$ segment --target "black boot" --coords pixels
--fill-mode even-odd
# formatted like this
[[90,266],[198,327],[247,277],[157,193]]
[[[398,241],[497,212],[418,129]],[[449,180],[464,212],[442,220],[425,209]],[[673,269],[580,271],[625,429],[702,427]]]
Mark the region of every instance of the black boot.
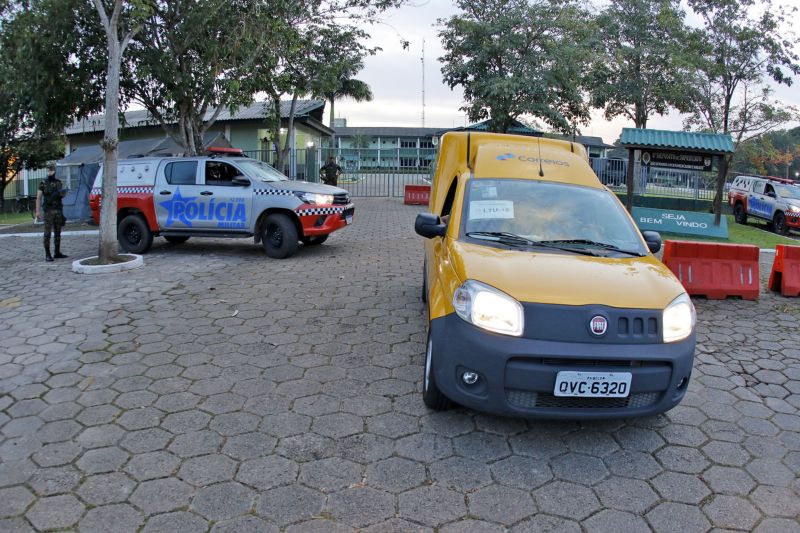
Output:
[[46,262],[53,262],[54,260],[52,255],[51,255],[49,246],[45,246],[46,258],[45,257]]
[[55,259],[68,258],[68,256],[62,253],[61,252],[59,248],[56,248],[54,256],[53,256]]

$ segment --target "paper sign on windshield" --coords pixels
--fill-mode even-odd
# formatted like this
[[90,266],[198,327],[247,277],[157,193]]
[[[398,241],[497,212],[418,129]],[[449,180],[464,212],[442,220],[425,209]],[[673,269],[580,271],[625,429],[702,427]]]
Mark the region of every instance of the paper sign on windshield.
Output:
[[514,207],[512,201],[473,201],[470,203],[469,216],[469,220],[490,219],[514,219]]

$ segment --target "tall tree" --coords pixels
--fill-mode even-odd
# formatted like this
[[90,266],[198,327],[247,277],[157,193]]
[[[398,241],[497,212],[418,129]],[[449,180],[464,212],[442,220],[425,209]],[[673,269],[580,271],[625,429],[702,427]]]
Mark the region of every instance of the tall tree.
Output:
[[370,87],[367,83],[360,80],[348,77],[341,78],[336,87],[327,91],[323,96],[326,98],[330,105],[329,112],[329,126],[334,129],[335,107],[336,100],[344,98],[349,98],[357,102],[368,102],[373,100],[373,94]]
[[118,248],[117,233],[117,188],[120,82],[122,58],[132,38],[139,28],[139,19],[143,15],[142,7],[133,1],[127,5],[121,0],[93,0],[94,5],[106,37],[106,50],[107,56],[104,116],[105,124],[104,137],[101,143],[104,153],[103,177],[98,254],[99,264],[107,264],[115,260]]
[[[696,34],[697,63],[695,110],[686,122],[687,127],[725,134],[731,134],[736,144],[775,128],[791,117],[794,111],[769,98],[769,91],[764,89],[763,83],[766,77],[779,84],[792,85],[792,75],[800,73],[800,59],[795,51],[798,41],[789,37],[788,26],[798,8],[793,8],[788,11],[772,5],[768,0],[688,0],[689,7],[702,19],[703,31]],[[720,222],[723,191],[731,156],[720,157],[714,206],[716,224]]]
[[588,63],[592,16],[575,0],[456,0],[461,13],[441,21],[439,33],[445,52],[441,58],[443,79],[451,89],[460,86],[464,91],[465,104],[462,108],[473,122],[489,118],[492,131],[506,132],[515,119],[527,115],[536,117],[563,133],[576,133],[577,125],[588,123],[589,111],[581,90],[585,75],[584,66]]
[[654,114],[664,115],[671,106],[683,110],[688,108],[689,92],[688,66],[681,60],[686,32],[683,20],[684,16],[678,0],[612,0],[597,19],[598,37],[602,53],[598,54],[593,62],[589,82],[592,105],[604,109],[606,120],[622,115],[632,121],[636,128],[646,128],[649,117]]

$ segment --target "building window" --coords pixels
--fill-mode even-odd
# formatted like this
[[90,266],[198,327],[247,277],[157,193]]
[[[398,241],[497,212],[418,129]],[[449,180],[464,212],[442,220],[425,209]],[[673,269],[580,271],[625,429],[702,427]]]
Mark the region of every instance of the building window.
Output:
[[400,143],[400,147],[403,148],[416,148],[417,144],[416,140],[401,140]]
[[435,147],[434,146],[431,140],[420,140],[420,148],[425,149],[432,149]]
[[400,157],[400,167],[417,167],[418,165],[418,160],[415,158]]

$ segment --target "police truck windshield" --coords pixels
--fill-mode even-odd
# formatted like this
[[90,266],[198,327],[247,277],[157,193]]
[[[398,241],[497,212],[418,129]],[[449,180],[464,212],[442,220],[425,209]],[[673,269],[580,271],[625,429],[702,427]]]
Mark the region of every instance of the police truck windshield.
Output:
[[247,176],[265,182],[288,181],[287,177],[279,172],[274,168],[267,164],[256,160],[236,160],[236,164],[244,171]]
[[520,237],[534,243],[555,244],[589,248],[599,253],[604,250],[621,252],[631,255],[645,255],[645,251],[638,231],[612,193],[601,189],[523,179],[476,179],[469,183],[463,216],[461,233],[468,238],[505,244],[513,243],[508,236]]
[[793,199],[800,199],[800,188],[793,186],[777,186],[776,188],[778,193],[782,198]]

